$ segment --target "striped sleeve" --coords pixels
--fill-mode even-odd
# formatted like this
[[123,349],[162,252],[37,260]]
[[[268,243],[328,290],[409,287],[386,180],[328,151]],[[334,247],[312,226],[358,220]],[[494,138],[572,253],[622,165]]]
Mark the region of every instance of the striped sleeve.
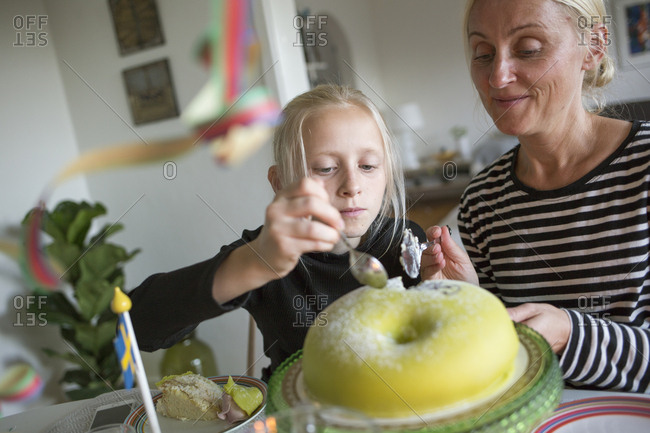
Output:
[[513,171],[519,147],[508,152],[476,176],[463,194],[458,216],[461,238],[479,276],[480,284],[497,295],[509,307],[529,302],[546,303],[568,311],[571,322],[571,337],[560,361],[566,381],[575,385],[640,392],[650,392],[650,240],[650,122],[634,122],[630,134],[614,153],[589,173],[568,186],[552,191],[535,190],[521,183]]
[[578,386],[585,384],[605,389],[614,389],[623,391],[648,392],[650,380],[650,331],[637,327],[630,326],[614,322],[605,318],[596,318],[590,315],[586,315],[574,310],[568,310],[571,319],[572,329],[570,340],[560,359],[560,365],[564,373],[564,379],[568,382]]

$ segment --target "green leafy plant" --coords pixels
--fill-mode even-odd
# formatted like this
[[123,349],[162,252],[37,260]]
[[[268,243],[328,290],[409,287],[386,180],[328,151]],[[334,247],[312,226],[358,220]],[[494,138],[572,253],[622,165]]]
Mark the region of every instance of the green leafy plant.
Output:
[[[121,372],[112,341],[115,335],[117,318],[110,308],[115,286],[124,287],[123,265],[134,257],[140,250],[128,252],[124,247],[105,241],[124,227],[120,224],[106,224],[94,236],[90,234],[93,219],[106,214],[106,208],[100,203],[64,201],[56,205],[53,211],[44,211],[41,230],[49,236],[51,242],[46,244],[45,252],[64,272],[62,277],[73,290],[44,291],[37,287],[32,288],[40,295],[47,297],[46,302],[38,307],[40,313],[46,312],[47,322],[58,324],[63,338],[71,351],[60,352],[50,349],[43,349],[48,355],[64,359],[75,366],[66,370],[60,382],[73,385],[65,394],[72,400],[89,398],[122,386]],[[22,224],[27,224],[33,212],[29,212]]]

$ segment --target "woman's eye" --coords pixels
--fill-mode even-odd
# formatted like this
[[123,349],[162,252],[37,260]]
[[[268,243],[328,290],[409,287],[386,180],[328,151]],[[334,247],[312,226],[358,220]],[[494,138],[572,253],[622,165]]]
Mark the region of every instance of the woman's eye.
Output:
[[333,167],[324,167],[322,168],[316,168],[312,170],[315,172],[321,174],[327,174],[331,173],[334,169]]
[[473,60],[477,62],[486,62],[490,60],[492,56],[492,53],[484,49],[480,49],[482,50],[476,50],[473,57]]
[[525,57],[532,57],[537,55],[542,51],[539,49],[524,49],[519,51],[520,55],[524,56]]
[[363,164],[359,166],[361,169],[368,172],[371,171],[375,170],[378,167],[374,165],[364,164]]
[[542,50],[542,46],[540,42],[535,38],[524,38],[520,43],[516,45],[516,49],[518,54],[525,57],[529,57],[538,55]]

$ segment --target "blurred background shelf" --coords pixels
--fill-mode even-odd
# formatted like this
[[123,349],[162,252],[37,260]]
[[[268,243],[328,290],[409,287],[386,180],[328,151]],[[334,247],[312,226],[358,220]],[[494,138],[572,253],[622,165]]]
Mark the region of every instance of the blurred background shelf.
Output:
[[457,171],[447,179],[441,165],[435,165],[405,172],[408,218],[417,223],[424,229],[437,224],[444,220],[459,203],[461,196],[471,179],[468,166],[459,162],[456,166]]

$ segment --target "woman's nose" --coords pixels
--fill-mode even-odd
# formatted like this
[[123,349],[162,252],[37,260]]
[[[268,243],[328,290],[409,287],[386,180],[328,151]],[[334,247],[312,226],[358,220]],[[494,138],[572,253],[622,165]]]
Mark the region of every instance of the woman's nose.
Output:
[[511,61],[507,56],[501,55],[496,55],[493,62],[489,82],[491,87],[499,89],[502,88],[511,83],[515,80],[515,75],[513,69],[513,65]]

